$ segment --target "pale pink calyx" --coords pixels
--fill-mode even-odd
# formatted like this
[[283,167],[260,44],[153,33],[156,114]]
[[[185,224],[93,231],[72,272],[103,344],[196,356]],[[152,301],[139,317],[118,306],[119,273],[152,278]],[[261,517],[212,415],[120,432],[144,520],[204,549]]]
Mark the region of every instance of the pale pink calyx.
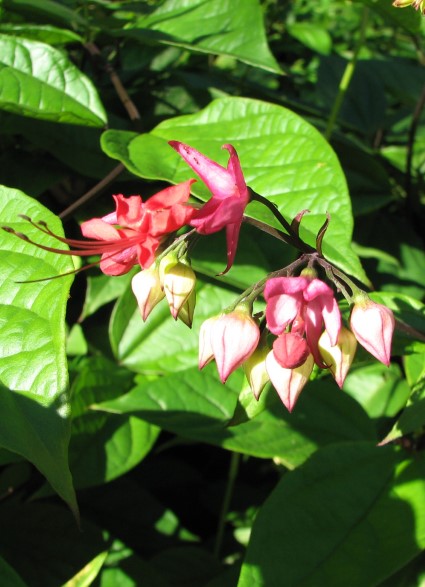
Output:
[[392,342],[395,325],[395,320],[393,312],[387,307],[372,301],[366,294],[355,297],[355,302],[350,319],[350,327],[358,342],[371,354],[381,362],[389,367],[390,362]]

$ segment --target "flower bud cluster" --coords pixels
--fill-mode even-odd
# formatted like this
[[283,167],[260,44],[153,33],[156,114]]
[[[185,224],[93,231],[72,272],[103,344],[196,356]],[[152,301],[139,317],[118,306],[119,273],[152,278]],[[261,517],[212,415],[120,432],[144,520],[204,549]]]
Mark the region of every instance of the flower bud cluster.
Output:
[[137,301],[144,322],[155,306],[165,297],[169,305],[171,314],[175,320],[180,319],[191,328],[196,301],[196,276],[190,265],[189,260],[185,257],[179,260],[175,253],[171,252],[158,263],[145,270],[138,273],[132,278],[132,289]]
[[265,385],[270,381],[288,410],[292,411],[302,390],[309,379],[315,365],[320,368],[329,370],[338,385],[342,387],[353,360],[358,342],[375,357],[386,365],[389,365],[394,322],[391,310],[370,300],[365,294],[357,297],[350,319],[351,331],[343,325],[339,308],[332,289],[309,270],[305,270],[299,277],[280,277],[268,279],[264,289],[264,295],[267,304],[265,313],[267,328],[270,334],[276,336],[270,349],[267,340],[267,330],[261,336],[258,324],[252,316],[249,306],[238,305],[234,310],[209,319],[201,326],[199,362],[200,369],[211,360],[215,358],[220,378],[223,383],[236,368],[242,365],[254,395],[258,399]]

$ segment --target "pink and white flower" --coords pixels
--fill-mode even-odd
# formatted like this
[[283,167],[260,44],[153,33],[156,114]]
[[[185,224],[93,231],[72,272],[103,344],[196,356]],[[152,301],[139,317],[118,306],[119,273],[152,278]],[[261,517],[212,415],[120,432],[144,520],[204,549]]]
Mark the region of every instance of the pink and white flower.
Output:
[[[305,336],[309,351],[313,354],[315,362],[321,367],[325,367],[318,348],[318,342],[324,328],[327,332],[332,346],[336,345],[341,327],[341,318],[340,311],[332,290],[328,285],[319,279],[304,275],[297,277],[283,277],[273,278],[267,281],[264,292],[264,296],[267,302],[266,313],[267,325],[272,334],[281,335],[291,326],[291,333]],[[301,349],[299,341],[297,350]]]

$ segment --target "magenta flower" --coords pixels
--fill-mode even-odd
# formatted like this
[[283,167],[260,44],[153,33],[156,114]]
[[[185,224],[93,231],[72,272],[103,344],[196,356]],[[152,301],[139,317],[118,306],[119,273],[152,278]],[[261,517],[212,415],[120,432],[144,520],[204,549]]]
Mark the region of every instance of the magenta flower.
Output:
[[371,354],[381,362],[389,367],[390,362],[392,339],[395,326],[395,321],[393,313],[390,309],[383,305],[374,302],[366,296],[356,299],[351,315],[350,322],[351,328],[358,342]]
[[206,235],[214,233],[224,228],[226,229],[227,252],[227,265],[223,273],[227,272],[231,267],[234,261],[244,211],[249,201],[249,192],[247,188],[237,153],[233,146],[228,144],[222,146],[230,152],[229,162],[226,169],[193,148],[178,141],[169,141],[170,146],[175,149],[203,181],[212,193],[212,198],[200,209],[195,212],[190,222],[191,226],[195,227],[198,233]]
[[256,349],[260,336],[259,327],[246,308],[239,306],[232,312],[211,318],[204,322],[201,328],[200,335],[199,360],[199,368],[205,366],[210,360],[215,359],[221,382],[225,383],[230,374],[247,360]]
[[341,326],[341,315],[332,290],[329,286],[319,279],[306,276],[286,277],[273,278],[267,281],[264,292],[264,296],[267,302],[266,313],[268,328],[273,334],[282,335],[290,324],[292,334],[305,335],[307,343],[316,363],[321,367],[325,367],[318,348],[318,342],[324,327],[328,334],[332,346],[336,345]]

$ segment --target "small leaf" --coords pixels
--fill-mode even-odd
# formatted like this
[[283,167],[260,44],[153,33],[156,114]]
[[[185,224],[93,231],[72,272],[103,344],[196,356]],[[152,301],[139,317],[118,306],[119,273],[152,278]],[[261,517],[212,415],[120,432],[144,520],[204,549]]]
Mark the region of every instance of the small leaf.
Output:
[[28,39],[0,34],[0,108],[18,114],[46,120],[91,126],[103,126],[106,122],[106,115],[96,90],[91,81],[72,64],[62,53],[46,44]]
[[321,54],[327,55],[331,52],[332,46],[332,39],[329,33],[323,28],[315,24],[304,22],[295,22],[297,23],[288,24],[287,27],[288,33],[307,47]]
[[63,585],[63,587],[89,587],[97,577],[108,555],[108,551],[104,551],[99,554],[82,568],[78,573]]

